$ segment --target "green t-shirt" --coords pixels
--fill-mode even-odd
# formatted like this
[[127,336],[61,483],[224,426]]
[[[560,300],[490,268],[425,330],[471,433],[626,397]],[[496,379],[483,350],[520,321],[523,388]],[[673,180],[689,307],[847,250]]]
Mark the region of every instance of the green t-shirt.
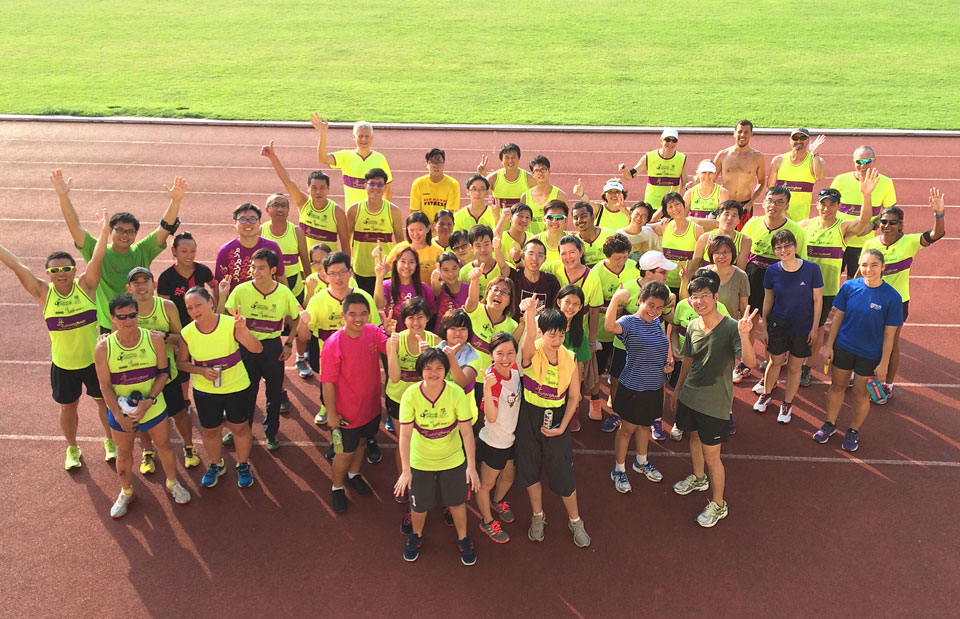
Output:
[[563,345],[567,349],[574,353],[576,362],[584,362],[589,361],[592,355],[589,345],[589,341],[586,324],[584,324],[582,341],[578,348],[573,347],[571,339],[571,334],[569,330],[566,332]]
[[399,420],[401,425],[413,424],[413,429],[410,446],[410,467],[422,471],[440,471],[453,469],[461,465],[465,459],[459,427],[460,422],[471,423],[472,417],[464,391],[455,384],[445,381],[444,387],[436,401],[432,402],[424,396],[419,383],[406,390],[401,399]]
[[689,372],[680,392],[679,401],[688,407],[705,415],[721,419],[729,419],[733,395],[732,373],[736,359],[741,356],[742,349],[737,320],[724,316],[720,322],[708,333],[703,332],[700,318],[689,321],[686,336],[680,355],[691,360]]
[[[157,230],[133,244],[127,253],[120,253],[113,250],[112,245],[107,248],[102,264],[102,273],[100,283],[96,291],[96,301],[99,325],[109,330],[112,326],[108,306],[111,299],[126,292],[129,271],[136,267],[149,268],[152,262],[164,249],[166,245],[158,245],[156,241]],[[86,262],[90,262],[97,240],[90,233],[85,231],[84,246],[77,248]]]

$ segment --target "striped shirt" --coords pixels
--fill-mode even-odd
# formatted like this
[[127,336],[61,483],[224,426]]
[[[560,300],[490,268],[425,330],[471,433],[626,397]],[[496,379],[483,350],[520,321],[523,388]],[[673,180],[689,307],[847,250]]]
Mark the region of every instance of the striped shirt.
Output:
[[623,331],[616,336],[624,343],[626,350],[626,362],[619,378],[620,384],[633,391],[657,390],[663,387],[666,377],[664,370],[668,357],[669,341],[663,331],[659,318],[648,322],[634,315],[625,315],[617,320]]

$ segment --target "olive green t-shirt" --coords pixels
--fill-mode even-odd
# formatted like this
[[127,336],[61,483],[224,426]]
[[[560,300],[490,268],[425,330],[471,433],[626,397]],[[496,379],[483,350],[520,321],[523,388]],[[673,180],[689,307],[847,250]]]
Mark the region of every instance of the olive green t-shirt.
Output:
[[704,331],[699,317],[691,321],[687,326],[686,338],[680,352],[682,357],[690,359],[690,369],[679,395],[679,401],[688,407],[705,415],[721,419],[729,419],[733,395],[732,373],[736,360],[742,354],[742,348],[737,321],[725,315],[718,324],[708,333]]

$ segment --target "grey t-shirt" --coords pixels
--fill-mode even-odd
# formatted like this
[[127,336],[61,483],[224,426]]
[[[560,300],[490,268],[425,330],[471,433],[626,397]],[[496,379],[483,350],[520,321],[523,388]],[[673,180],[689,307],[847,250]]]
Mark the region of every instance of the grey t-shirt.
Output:
[[742,350],[737,320],[724,316],[718,324],[709,332],[704,332],[699,316],[687,325],[687,335],[680,353],[682,357],[691,358],[690,370],[679,394],[679,401],[688,407],[705,415],[721,419],[729,419],[733,395],[732,373],[736,359],[741,356]]
[[725,283],[720,285],[718,294],[720,303],[723,303],[733,318],[739,318],[740,298],[748,298],[750,294],[750,288],[749,279],[745,272],[737,267],[733,266],[733,273],[729,280]]

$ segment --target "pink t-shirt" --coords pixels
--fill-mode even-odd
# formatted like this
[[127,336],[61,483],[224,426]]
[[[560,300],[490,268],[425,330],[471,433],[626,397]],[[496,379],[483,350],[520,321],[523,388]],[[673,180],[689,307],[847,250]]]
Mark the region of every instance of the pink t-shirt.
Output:
[[271,240],[260,237],[256,245],[251,248],[244,247],[238,237],[224,244],[218,251],[213,276],[219,283],[228,273],[231,277],[230,292],[239,284],[252,279],[252,257],[259,249],[264,248],[274,251],[279,258],[277,270],[277,275],[282,278],[284,274],[283,254],[278,244]]
[[460,289],[452,296],[449,295],[442,289],[435,299],[438,322],[449,310],[462,308],[465,306],[469,292],[469,287],[467,283],[461,282]]
[[401,310],[404,303],[415,296],[420,296],[426,302],[429,307],[431,312],[436,313],[436,309],[434,297],[432,291],[428,285],[421,282],[421,290],[419,294],[416,293],[413,284],[401,284],[399,292],[399,301],[394,304],[391,292],[391,281],[387,280],[383,282],[383,292],[386,300],[387,308],[387,316],[399,322]]
[[387,337],[382,328],[367,323],[359,337],[353,338],[347,335],[342,328],[325,341],[322,348],[320,382],[333,384],[336,392],[336,411],[347,423],[347,427],[358,427],[364,425],[380,415],[382,411],[381,405],[380,354],[384,354]]

